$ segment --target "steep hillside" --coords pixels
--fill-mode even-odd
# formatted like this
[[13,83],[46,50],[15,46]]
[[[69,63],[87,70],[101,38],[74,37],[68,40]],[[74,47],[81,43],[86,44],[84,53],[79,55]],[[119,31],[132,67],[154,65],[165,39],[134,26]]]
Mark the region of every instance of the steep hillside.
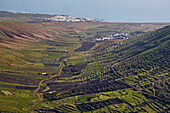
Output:
[[[129,83],[131,83],[136,86],[142,88],[140,89],[155,95],[164,97],[169,98],[169,71],[170,67],[169,63],[170,55],[170,47],[169,49],[170,41],[170,26],[168,26],[161,29],[144,34],[140,35],[140,36],[129,39],[115,43],[110,44],[103,46],[98,47],[95,51],[98,51],[95,57],[96,62],[102,62],[102,64],[98,63],[98,68],[100,65],[104,65],[106,67],[103,67],[104,71],[102,69],[98,72],[101,74],[94,74],[93,77],[99,77],[102,73],[102,76],[106,77],[106,79],[113,79],[113,78],[126,80]],[[88,72],[87,73],[83,75],[88,75],[88,73],[92,73],[94,72],[86,71]],[[110,72],[114,74],[110,74],[110,73]],[[89,79],[91,79],[90,76]]]
[[[87,56],[73,58],[73,57],[64,62],[66,66],[66,64],[73,64],[63,68],[63,73],[57,78],[52,81],[48,81],[47,86],[45,86],[49,89],[43,92],[44,98],[50,103],[46,103],[40,107],[42,108],[36,110],[43,112],[47,111],[56,112],[91,112],[89,111],[98,112],[156,112],[166,112],[169,110],[170,96],[169,81],[170,75],[169,71],[170,65],[169,66],[170,48],[169,49],[170,41],[170,26],[168,26],[163,28],[153,31],[128,39],[119,41],[115,41],[108,43],[107,42],[98,44],[88,53],[93,55],[85,57]],[[80,80],[84,81],[86,82],[76,82]],[[77,65],[74,65],[76,61]],[[81,67],[80,69],[77,67]]]
[[[125,46],[120,49],[121,55],[119,56],[120,60],[122,60],[119,64],[115,66],[115,70],[121,75],[125,77],[125,81],[126,80],[142,90],[151,94],[164,98],[170,99],[169,91],[170,91],[169,87],[170,83],[169,84],[170,72],[169,73],[170,65],[169,66],[170,58],[170,26],[168,26],[161,29],[144,35],[137,38],[136,37],[137,41],[131,42],[133,46],[127,47]],[[129,41],[123,43],[122,45],[126,44],[127,42],[128,45]],[[122,59],[121,57],[125,55],[125,56],[127,56]]]
[[[49,34],[53,32],[49,32],[48,29],[43,28],[38,26],[24,23],[20,22],[9,22],[1,21],[0,24],[0,37],[1,35],[0,39],[4,41],[7,40],[11,39],[18,40],[24,40],[32,42],[40,39],[47,39],[45,40],[49,39],[50,41],[50,37],[51,35]],[[54,35],[54,32],[53,33]]]
[[[69,43],[65,43],[65,42],[69,42],[69,38],[67,38],[68,40],[67,41],[63,40],[59,33],[58,34],[58,30],[54,30],[44,27],[37,25],[24,23],[22,22],[9,22],[1,21],[0,24],[0,54],[1,52],[0,59],[0,65],[1,71],[2,73],[10,71],[12,72],[21,73],[36,73],[36,74],[44,72],[55,73],[57,73],[56,66],[58,66],[57,60],[60,56],[65,55],[68,53],[64,51],[71,49],[69,46],[64,47],[61,45],[70,45]],[[62,46],[57,46],[55,45],[59,44]],[[53,45],[55,46],[50,46]]]
[[[135,37],[125,40],[108,44],[98,46],[92,51],[97,53],[94,56],[94,61],[99,62],[98,65],[104,65],[101,67],[105,66],[106,71],[110,67],[114,64],[114,66],[119,74],[125,77],[126,76],[132,75],[140,73],[139,71],[143,72],[142,71],[142,69],[149,68],[151,65],[157,67],[159,63],[156,62],[162,61],[162,64],[161,64],[163,68],[167,70],[169,68],[167,63],[165,62],[169,62],[169,47],[170,27],[168,26],[161,29],[151,32]],[[90,64],[93,65],[93,63]],[[91,71],[86,71],[89,72]]]

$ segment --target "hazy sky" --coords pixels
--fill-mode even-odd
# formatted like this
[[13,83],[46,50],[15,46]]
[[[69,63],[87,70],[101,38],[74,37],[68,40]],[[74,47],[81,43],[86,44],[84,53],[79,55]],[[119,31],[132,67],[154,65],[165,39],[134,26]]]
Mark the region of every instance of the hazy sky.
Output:
[[63,14],[67,15],[81,17],[90,17],[100,19],[105,19],[105,21],[112,21],[119,22],[123,21],[123,22],[127,21],[136,22],[141,22],[145,21],[152,22],[159,22],[163,21],[170,22],[170,0],[0,0],[0,10],[3,11],[23,12],[27,12],[48,13]]

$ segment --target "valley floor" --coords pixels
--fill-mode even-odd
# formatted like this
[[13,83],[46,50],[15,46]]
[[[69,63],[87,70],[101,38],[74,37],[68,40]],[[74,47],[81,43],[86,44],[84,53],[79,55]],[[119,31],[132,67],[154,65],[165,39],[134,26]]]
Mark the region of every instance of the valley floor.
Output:
[[[93,22],[68,23],[66,22],[39,22],[30,24],[21,22],[10,22],[2,21],[0,24],[0,103],[0,112],[29,112],[40,112],[44,113],[49,112],[59,113],[74,112],[74,113],[91,112],[97,113],[104,112],[118,113],[125,112],[142,112],[154,113],[161,112],[169,112],[170,108],[170,86],[170,75],[169,71],[170,47],[170,28],[167,24],[135,23],[115,23]],[[113,36],[116,34],[129,34],[129,38],[123,38],[120,36],[111,40],[103,40],[97,41],[96,39]]]

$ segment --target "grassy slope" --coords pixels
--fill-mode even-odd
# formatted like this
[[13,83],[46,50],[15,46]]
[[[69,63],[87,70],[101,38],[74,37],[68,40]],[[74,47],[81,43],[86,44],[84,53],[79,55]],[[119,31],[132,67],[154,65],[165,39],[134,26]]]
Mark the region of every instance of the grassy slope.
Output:
[[[59,39],[59,35],[60,28],[57,30],[50,29],[45,27],[41,27],[38,25],[29,24],[21,22],[11,22],[1,21],[0,24],[0,63],[0,78],[1,76],[0,84],[0,102],[1,105],[0,111],[5,112],[29,112],[28,107],[32,106],[36,101],[33,95],[34,91],[30,90],[14,89],[9,87],[21,86],[30,87],[36,87],[39,81],[49,78],[48,76],[44,76],[40,73],[47,72],[49,76],[51,76],[58,73],[56,66],[49,67],[44,64],[59,64],[58,59],[63,56],[65,56],[69,53],[63,53],[63,51],[73,51],[76,46],[65,45],[70,42],[68,41],[69,39],[65,42],[61,35]],[[53,46],[53,44],[58,43],[63,43],[67,42],[64,46]],[[14,95],[4,95],[3,91],[12,93]],[[49,52],[51,51],[60,51],[58,52]],[[6,88],[1,87],[6,85]],[[6,104],[1,103],[2,102]]]
[[[81,71],[83,72],[80,78],[87,81],[95,79],[109,79],[121,78],[121,81],[129,83],[133,85],[144,92],[146,92],[159,98],[165,98],[169,100],[169,52],[169,38],[170,26],[167,27],[151,32],[144,34],[140,36],[136,37],[116,43],[115,42],[110,44],[105,45],[101,45],[97,48],[93,50],[96,54],[89,58],[84,57],[76,60],[76,62],[82,62],[81,59],[86,59],[89,65]],[[80,98],[81,96],[70,97],[50,102],[44,105],[42,111],[51,110],[57,112],[65,112],[72,111],[70,112],[77,111],[87,111],[96,110],[96,112],[104,111],[111,112],[125,111],[128,112],[136,111],[141,112],[159,112],[163,111],[166,112],[170,106],[164,100],[155,98],[148,97],[147,95],[142,95],[142,94],[131,89],[127,89],[127,93],[123,91],[120,96],[115,96],[124,101],[123,103],[110,106],[106,105],[108,107],[102,107],[95,108],[104,102],[98,102],[104,99],[109,100],[107,99],[111,97],[108,92],[106,94],[109,95],[107,98],[102,96],[95,99],[98,103],[94,103],[93,99],[90,99],[90,102],[83,99],[87,96],[84,96],[84,98]],[[116,75],[110,67],[113,66],[117,73]],[[53,106],[54,102],[58,104],[58,106]],[[132,95],[127,96],[131,91]],[[80,103],[82,107],[78,107],[79,106]],[[82,104],[84,103],[88,103],[90,104]],[[74,60],[68,62],[73,62]],[[67,105],[73,106],[71,107]],[[99,93],[104,94],[106,93]],[[95,106],[92,105],[95,104]]]
[[[36,26],[20,22],[7,22],[1,21],[0,24],[0,54],[1,52],[0,59],[0,69],[1,73],[0,75],[1,77],[2,75],[1,80],[5,79],[3,77],[4,75],[14,77],[14,83],[2,82],[0,84],[3,85],[22,86],[26,86],[29,84],[27,80],[29,80],[30,84],[29,86],[35,86],[34,81],[38,80],[40,78],[41,80],[41,76],[33,76],[29,74],[27,73],[29,72],[24,72],[20,69],[27,68],[33,68],[38,66],[33,64],[29,64],[26,62],[33,61],[37,61],[35,60],[43,56],[42,55],[41,53],[37,53],[36,51],[44,46],[45,48],[45,45],[40,43],[42,39],[50,39],[51,31],[49,33],[45,32],[48,29],[44,29],[38,26]],[[33,97],[33,90],[25,90],[10,88],[5,87],[7,88],[0,87],[0,111],[3,112],[28,112],[28,107],[32,105],[36,101]],[[11,93],[13,94],[11,95],[6,95],[1,91],[7,91]],[[5,71],[17,72],[15,73],[10,73]],[[4,80],[10,81],[7,79],[11,79],[12,78],[8,78]],[[49,36],[48,38],[46,37]],[[22,80],[23,82],[20,81]]]
[[33,90],[22,90],[11,88],[6,88],[0,87],[0,91],[7,91],[13,94],[11,95],[5,95],[4,93],[0,92],[0,111],[3,112],[29,112],[28,109],[29,105],[30,106],[34,104],[32,103],[36,101],[34,97],[33,99]]
[[145,41],[137,42],[139,43],[143,42],[145,43],[140,46],[138,45],[141,49],[139,53],[128,60],[119,64],[116,68],[116,69],[120,74],[125,76],[127,75],[131,76],[126,78],[127,82],[131,82],[134,86],[135,85],[142,90],[151,94],[164,98],[170,99],[169,96],[169,78],[170,71],[169,73],[170,64],[169,66],[170,52],[170,47],[169,49],[170,41],[170,26],[167,27],[159,30],[151,33],[154,33],[150,36],[148,37],[150,38],[149,40],[145,39]]
[[[170,41],[170,26],[168,26],[161,29],[142,35],[141,36],[132,38],[128,40],[125,40],[122,42],[112,50],[109,52],[112,52],[114,57],[115,54],[117,54],[117,62],[118,62],[114,67],[116,71],[120,76],[124,76],[124,79],[121,81],[125,81],[134,85],[141,90],[150,94],[169,100],[169,70],[170,65],[169,67],[170,47],[169,49]],[[106,47],[111,47],[110,45]]]
[[[14,69],[18,67],[27,68],[30,66],[34,66],[34,65],[29,65],[32,64],[25,61],[26,60],[35,61],[36,63],[36,60],[41,58],[44,56],[43,53],[42,53],[46,47],[50,47],[48,45],[43,43],[44,40],[52,40],[50,41],[59,40],[53,38],[53,35],[56,33],[45,28],[40,27],[35,25],[28,24],[20,22],[0,22],[0,35],[1,40],[0,45],[1,53],[5,55],[1,55],[1,64],[2,69],[11,69],[9,68]],[[40,68],[44,66],[41,64],[39,64]],[[38,63],[36,64],[35,62],[35,67],[36,66],[38,66]],[[46,55],[48,55],[47,52]],[[4,64],[5,62],[5,66]]]
[[[80,64],[88,63],[88,66],[82,70],[82,74],[78,76],[78,80],[83,80],[87,81],[100,78],[101,80],[106,79],[110,79],[119,78],[112,72],[110,68],[113,64],[118,62],[117,58],[122,60],[115,68],[118,73],[124,76],[123,72],[130,71],[125,68],[121,72],[121,66],[124,66],[124,62],[127,62],[127,66],[132,62],[131,59],[125,60],[127,58],[131,58],[132,55],[133,57],[132,61],[135,57],[138,61],[137,55],[140,56],[150,53],[155,50],[159,53],[158,49],[166,49],[168,45],[166,43],[167,39],[163,37],[157,42],[158,47],[154,47],[156,42],[151,40],[152,44],[151,49],[150,48],[146,50],[146,47],[141,46],[137,48],[134,44],[138,45],[139,42],[135,38],[127,41],[106,43],[102,43],[92,51],[82,52],[74,52],[74,48],[78,48],[79,45],[69,46],[63,46],[59,47],[55,46],[51,46],[43,40],[60,41],[68,42],[77,42],[82,41],[77,38],[73,38],[71,37],[84,35],[87,37],[81,40],[91,39],[95,34],[96,31],[102,31],[106,29],[113,29],[115,24],[104,25],[99,23],[93,23],[89,25],[89,23],[55,23],[51,25],[47,25],[49,29],[36,26],[19,22],[0,22],[0,34],[1,42],[0,47],[2,55],[1,56],[1,62],[0,66],[2,71],[10,71],[26,73],[34,73],[38,74],[40,72],[39,70],[35,71],[27,70],[19,70],[27,68],[32,69],[32,68],[45,69],[57,69],[52,67],[44,67],[42,60],[52,60],[53,63],[55,59],[57,59],[61,56],[67,55],[67,53],[55,53],[47,52],[47,48],[53,48],[53,50],[59,50],[63,51],[68,50],[71,57],[66,60],[65,59],[66,65],[81,63]],[[98,95],[89,101],[93,103],[94,102],[103,101],[117,97],[120,99],[125,99],[129,103],[135,106],[141,104],[145,101],[147,101],[149,105],[147,105],[132,108],[129,104],[121,103],[123,104],[109,105],[101,108],[99,107],[96,112],[113,110],[115,112],[116,110],[121,111],[131,111],[141,109],[143,108],[148,111],[155,111],[158,107],[161,112],[168,107],[161,108],[158,101],[158,105],[153,103],[151,99],[145,99],[145,97],[139,93],[128,88],[127,91],[121,91],[113,92],[111,93],[107,92],[100,94],[95,94]],[[46,110],[58,108],[63,110],[70,109],[67,111],[73,111],[77,112],[78,110],[76,106],[83,103],[89,103],[89,102],[85,100],[86,96],[74,96],[70,98],[76,99],[74,102],[69,98],[65,98],[57,101],[53,101],[46,104],[44,104]],[[135,80],[137,77],[133,78],[134,74],[132,72],[130,77],[124,80],[130,83],[135,84]],[[24,91],[23,93],[25,96],[20,100],[26,100],[30,98],[34,100],[31,96],[33,92],[30,90],[30,96],[26,95]],[[14,99],[13,96],[5,96],[2,92],[1,94],[2,98]],[[145,100],[139,102],[135,99],[131,101],[133,98],[139,98],[140,96]],[[22,112],[27,108],[20,107],[22,108],[16,108],[18,112]],[[16,107],[20,105],[15,106],[13,103],[9,105],[8,101],[4,108],[11,106]],[[163,82],[159,79],[159,83],[150,87],[156,87]],[[165,79],[164,76],[168,74],[162,73],[158,76]],[[68,108],[67,104],[71,104],[75,109]],[[136,54],[136,48],[134,51],[133,46],[138,49],[137,51],[144,51]],[[148,38],[144,38],[145,43],[150,43]],[[119,58],[118,52],[122,52],[122,58]],[[64,82],[70,79],[74,81],[74,77],[67,78]],[[28,101],[27,105],[31,105],[34,102]],[[150,109],[152,108],[147,106],[154,106],[157,108]],[[128,100],[127,94],[126,92],[131,96]],[[106,26],[103,28],[97,28],[100,26]],[[90,109],[95,110],[93,105]],[[169,82],[165,81],[163,84],[167,84]],[[41,25],[46,26],[47,22]],[[90,32],[93,35],[86,35]],[[12,89],[2,89],[10,91]],[[57,106],[52,106],[55,104],[57,103]],[[137,73],[138,76],[142,73]],[[26,79],[29,76],[25,75]],[[164,94],[167,94],[166,89]],[[93,98],[93,95],[88,96]],[[162,92],[158,93],[162,95]],[[3,108],[2,111],[6,111]],[[160,32],[164,34],[161,30]],[[76,35],[73,33],[78,33]],[[141,38],[141,43],[143,40]],[[54,72],[50,74],[55,74]],[[147,83],[143,83],[141,85],[145,84]],[[135,94],[137,96],[132,96]],[[147,34],[145,37],[148,37]],[[155,79],[153,78],[148,80]],[[163,32],[167,32],[166,30]],[[72,34],[68,34],[71,32]],[[149,91],[152,93],[153,91]],[[16,96],[18,95],[16,92]],[[81,98],[77,100],[77,98]],[[140,39],[141,37],[137,38]],[[155,34],[152,35],[155,36]],[[150,57],[149,62],[151,58]]]

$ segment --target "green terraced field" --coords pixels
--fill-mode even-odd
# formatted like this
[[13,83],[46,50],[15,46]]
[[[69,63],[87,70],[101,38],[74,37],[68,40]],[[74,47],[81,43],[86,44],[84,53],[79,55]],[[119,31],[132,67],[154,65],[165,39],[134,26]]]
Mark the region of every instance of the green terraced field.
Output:
[[[0,16],[0,20],[9,20],[7,21],[0,21],[0,112],[29,112],[43,112],[55,112],[62,113],[71,112],[75,113],[82,112],[93,113],[106,112],[116,113],[125,112],[142,112],[154,113],[161,112],[169,112],[170,106],[170,78],[169,68],[170,50],[170,26],[166,23],[115,23],[93,22],[81,22],[77,23],[65,22],[44,22],[28,23],[33,21],[33,17],[42,17],[46,15],[29,15],[17,14],[15,18],[13,14],[1,12],[4,16]],[[98,38],[113,36],[120,33],[129,33],[129,38],[115,37],[111,40],[97,41]],[[27,21],[23,21],[22,17],[27,18]],[[17,22],[9,21],[12,19],[17,20]]]

